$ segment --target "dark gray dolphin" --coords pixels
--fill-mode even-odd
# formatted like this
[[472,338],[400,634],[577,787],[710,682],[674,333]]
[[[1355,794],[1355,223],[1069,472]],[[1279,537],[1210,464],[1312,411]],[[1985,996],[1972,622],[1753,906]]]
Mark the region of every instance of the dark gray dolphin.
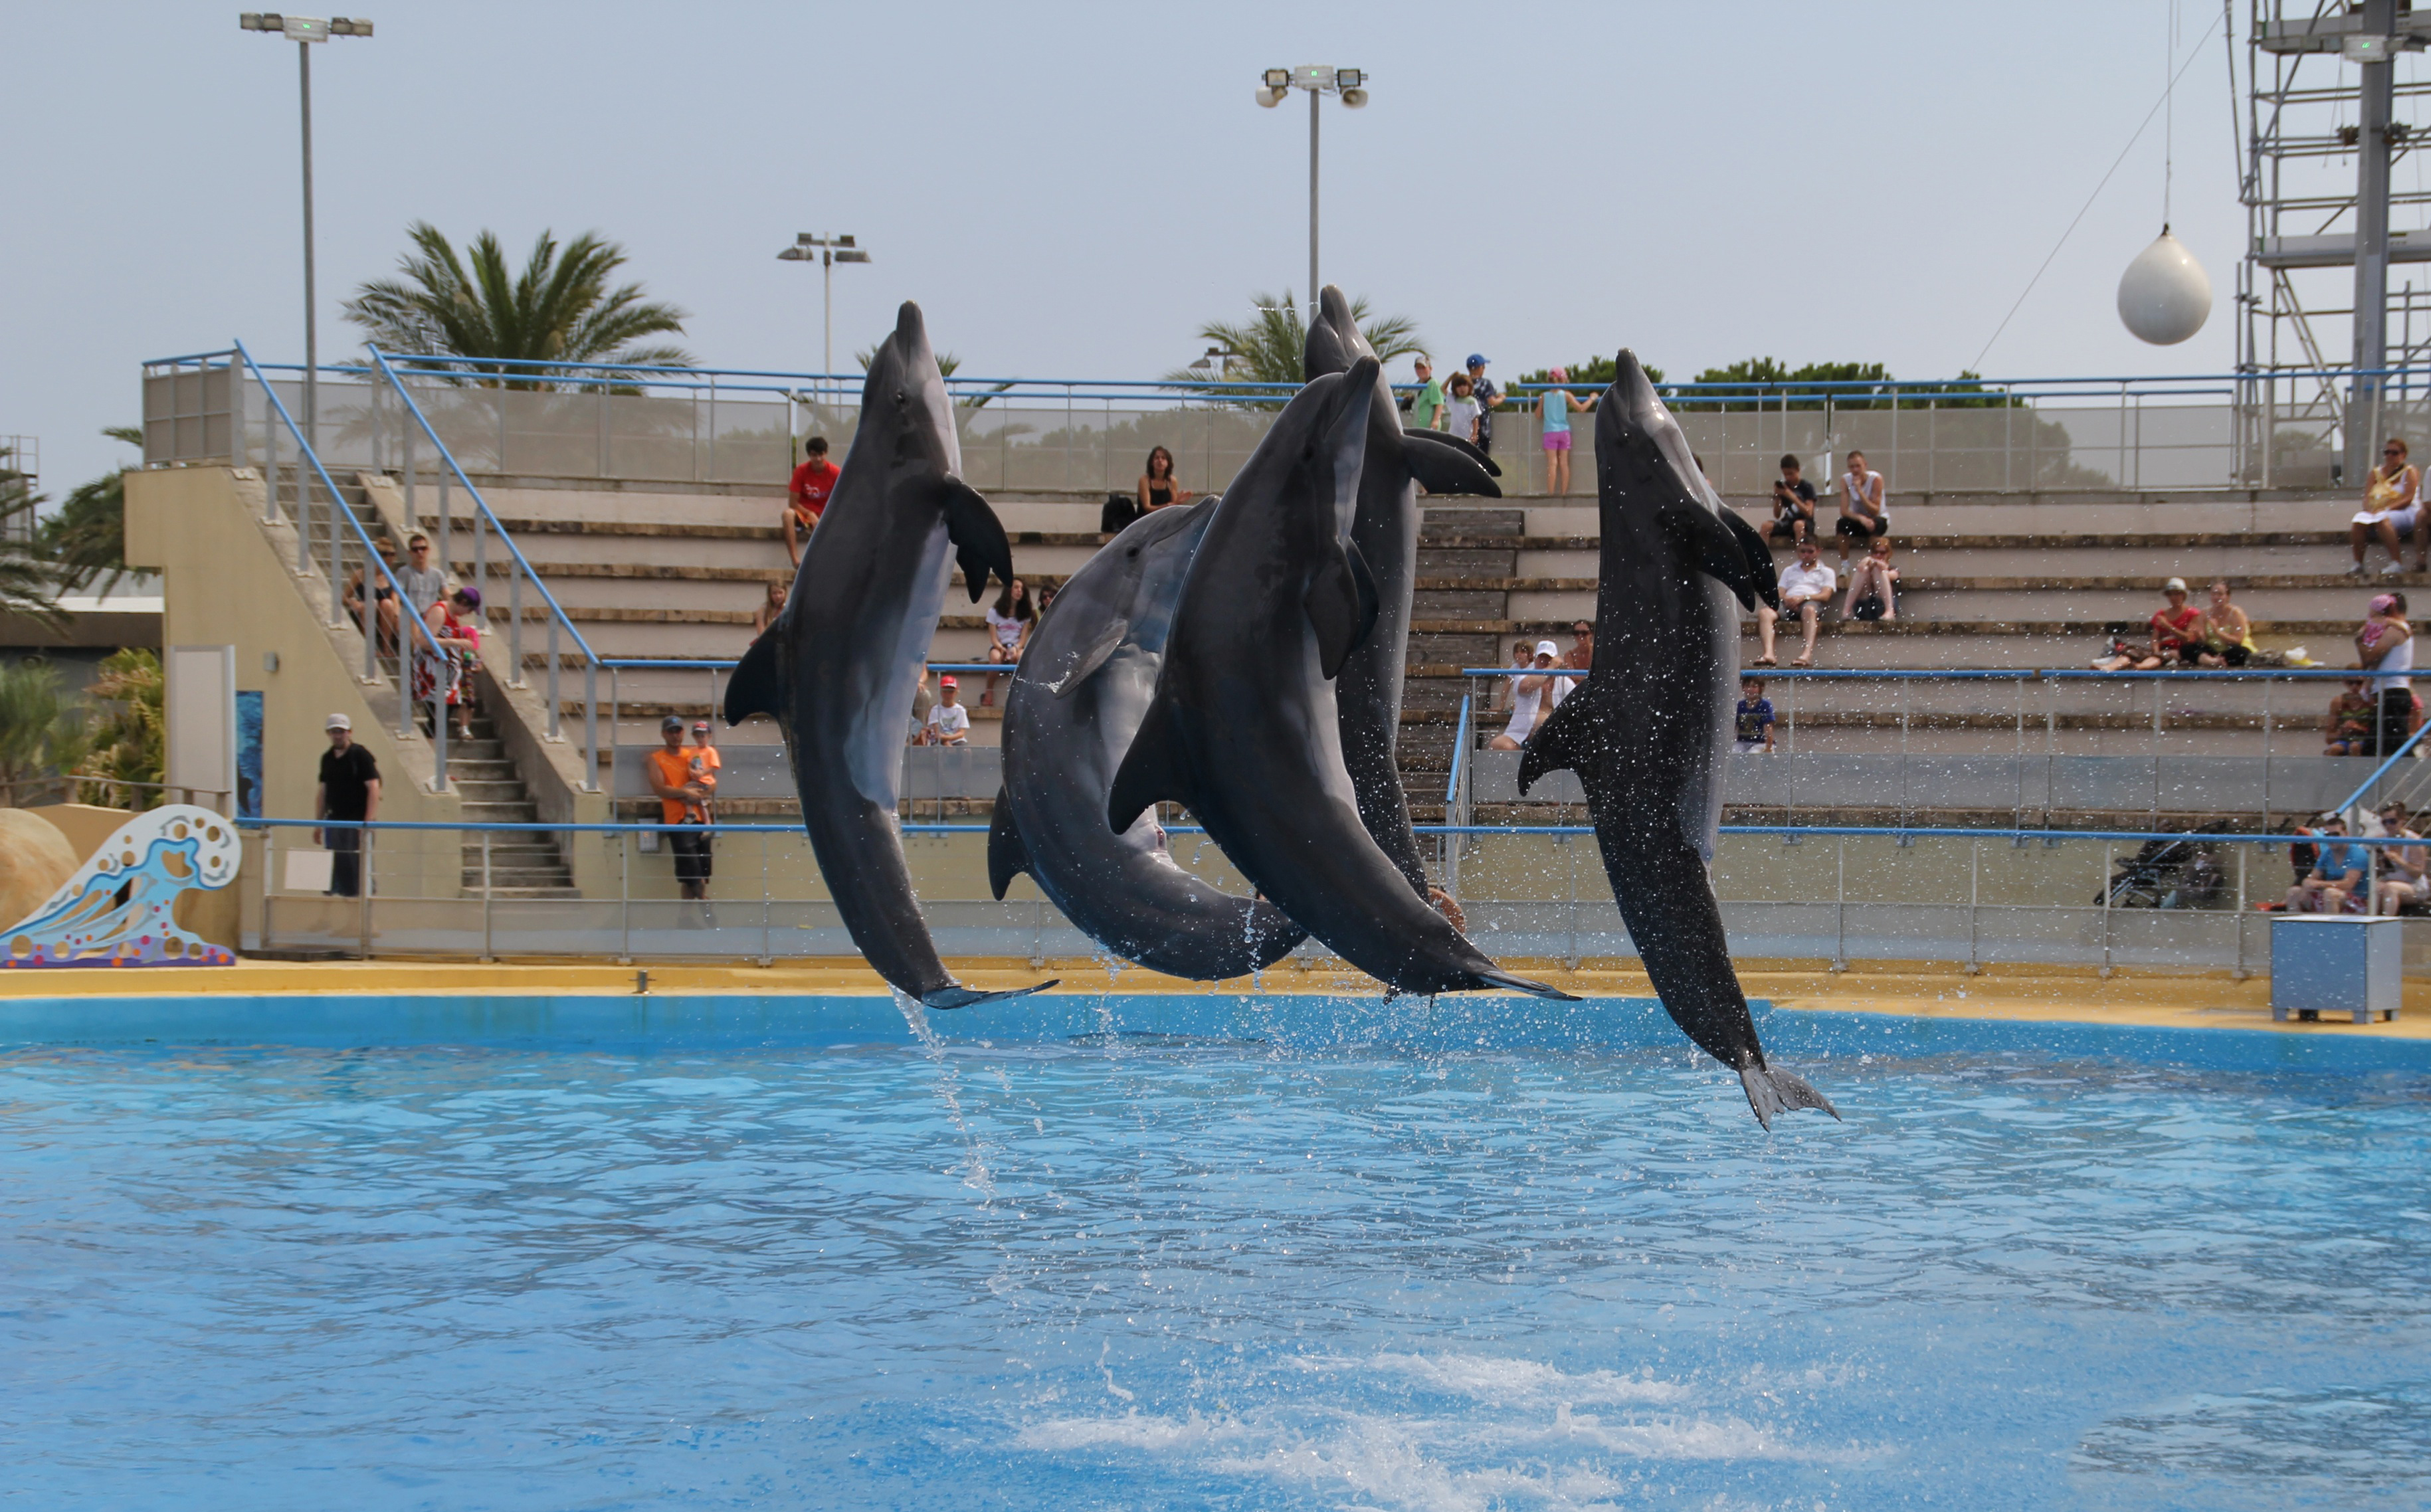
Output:
[[810,539],[785,610],[745,655],[728,688],[723,714],[730,725],[761,713],[774,716],[783,732],[810,840],[836,906],[854,942],[885,981],[931,1008],[954,1008],[1031,991],[983,992],[958,984],[940,961],[911,884],[897,829],[898,786],[912,705],[955,564],[959,563],[975,602],[990,574],[1011,580],[1008,539],[987,501],[957,476],[961,457],[953,413],[916,304],[905,302],[896,328],[871,357],[855,434],[829,505]]
[[1740,611],[1760,597],[1778,608],[1774,568],[1763,541],[1715,495],[1632,352],[1620,352],[1618,377],[1599,405],[1596,431],[1601,541],[1594,662],[1590,675],[1526,742],[1517,777],[1522,794],[1542,773],[1571,768],[1582,780],[1604,865],[1624,920],[1666,1009],[1693,1041],[1739,1074],[1752,1109],[1768,1129],[1774,1114],[1804,1106],[1837,1111],[1801,1077],[1767,1063],[1732,964],[1707,869],[1718,835],[1722,780],[1737,673]]
[[1216,505],[1212,496],[1184,508],[1165,508],[1133,523],[1067,580],[1033,635],[1008,693],[1003,730],[1004,789],[998,796],[989,841],[990,881],[999,899],[1015,873],[1027,871],[1069,921],[1114,952],[1156,970],[1197,980],[1228,980],[1273,964],[1306,935],[1273,905],[1224,894],[1177,865],[1152,815],[1144,815],[1121,834],[1108,829],[1105,810],[1117,767],[1150,704],[1182,583]]
[[[1379,370],[1377,402],[1372,405],[1350,536],[1375,581],[1380,610],[1374,627],[1345,662],[1335,686],[1344,757],[1364,825],[1422,899],[1430,893],[1399,772],[1397,756],[1420,522],[1416,490],[1501,496],[1491,467],[1482,456],[1435,432],[1404,430],[1388,384]],[[1358,359],[1375,357],[1340,289],[1326,285],[1303,351],[1306,378],[1347,371]]]
[[1507,986],[1555,998],[1568,995],[1501,971],[1419,898],[1365,829],[1343,757],[1333,680],[1378,614],[1374,587],[1350,534],[1377,388],[1377,361],[1363,357],[1347,373],[1314,378],[1289,403],[1219,500],[1184,581],[1152,701],[1116,774],[1106,817],[1120,832],[1161,798],[1183,802],[1261,893],[1349,962],[1400,992],[1425,993]]

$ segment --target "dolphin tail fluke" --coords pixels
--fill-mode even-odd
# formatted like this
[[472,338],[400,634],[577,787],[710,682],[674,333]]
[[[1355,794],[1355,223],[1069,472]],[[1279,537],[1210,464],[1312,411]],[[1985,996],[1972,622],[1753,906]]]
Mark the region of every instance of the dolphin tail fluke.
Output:
[[1185,757],[1166,704],[1159,698],[1138,728],[1116,773],[1109,797],[1108,820],[1115,833],[1127,832],[1142,813],[1160,801],[1194,802]]
[[1518,792],[1524,797],[1536,779],[1556,770],[1580,770],[1580,763],[1591,750],[1592,729],[1588,699],[1583,697],[1567,699],[1524,743],[1517,780]]
[[945,516],[948,539],[956,549],[956,561],[964,574],[972,603],[981,599],[990,572],[1009,586],[1013,577],[1009,542],[998,518],[985,498],[962,479],[948,475],[938,480],[939,502]]
[[1566,1001],[1583,1000],[1576,996],[1542,983],[1493,968],[1474,972],[1475,976],[1484,984],[1526,993],[1534,996]]
[[1450,435],[1430,430],[1404,431],[1401,447],[1404,462],[1413,477],[1431,494],[1501,497],[1501,492],[1485,459],[1469,448],[1452,446]]
[[779,718],[784,693],[777,664],[777,647],[783,638],[783,630],[774,626],[751,644],[729,678],[723,703],[723,717],[729,726],[738,725],[758,714]]
[[923,996],[921,1001],[925,1008],[943,1011],[970,1007],[995,1001],[1015,999],[1059,985],[1060,978],[1030,986],[1005,990],[982,990],[957,984],[934,990]]
[[1819,1109],[1838,1119],[1840,1116],[1831,1100],[1798,1075],[1781,1067],[1751,1063],[1740,1067],[1739,1074],[1752,1108],[1763,1127],[1769,1131],[1774,1116],[1800,1109]]
[[989,878],[994,897],[1000,901],[1003,898],[1014,875],[1031,871],[1031,862],[1014,818],[1007,790],[1001,786],[996,798],[988,842],[988,861]]

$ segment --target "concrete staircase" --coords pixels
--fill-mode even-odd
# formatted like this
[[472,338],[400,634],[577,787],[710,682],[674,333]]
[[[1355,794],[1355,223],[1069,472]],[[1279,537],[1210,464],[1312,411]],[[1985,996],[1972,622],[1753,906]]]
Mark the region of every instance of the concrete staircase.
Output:
[[[462,844],[462,885],[466,895],[498,898],[578,898],[567,862],[554,836],[540,831],[492,834],[486,853],[478,836]],[[468,823],[533,823],[539,820],[538,809],[499,736],[493,714],[477,710],[470,722],[474,738],[467,742],[451,738],[448,744],[448,781],[461,791],[461,812]]]

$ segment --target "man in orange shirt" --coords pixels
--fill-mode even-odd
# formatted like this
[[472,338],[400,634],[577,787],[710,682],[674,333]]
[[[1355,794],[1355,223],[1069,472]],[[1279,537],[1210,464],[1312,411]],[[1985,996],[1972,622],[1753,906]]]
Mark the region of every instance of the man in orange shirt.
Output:
[[715,779],[683,743],[684,721],[672,714],[662,720],[662,748],[649,752],[644,770],[650,789],[662,801],[661,824],[686,827],[666,832],[682,899],[705,902],[712,867],[709,807]]
[[805,460],[792,473],[788,487],[788,502],[782,520],[789,559],[797,570],[800,564],[801,549],[821,516],[840,477],[840,469],[827,460],[828,444],[824,437],[813,436],[805,443]]

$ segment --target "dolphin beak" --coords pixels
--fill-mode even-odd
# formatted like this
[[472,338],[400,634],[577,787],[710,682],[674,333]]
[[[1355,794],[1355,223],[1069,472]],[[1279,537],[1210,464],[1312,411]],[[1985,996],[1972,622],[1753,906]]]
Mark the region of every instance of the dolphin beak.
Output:
[[1618,354],[1613,392],[1632,420],[1642,428],[1651,428],[1657,414],[1664,413],[1663,409],[1651,382],[1632,349],[1624,348]]
[[925,349],[928,342],[923,313],[915,302],[907,300],[899,307],[896,336],[899,350],[907,356],[916,349]]

